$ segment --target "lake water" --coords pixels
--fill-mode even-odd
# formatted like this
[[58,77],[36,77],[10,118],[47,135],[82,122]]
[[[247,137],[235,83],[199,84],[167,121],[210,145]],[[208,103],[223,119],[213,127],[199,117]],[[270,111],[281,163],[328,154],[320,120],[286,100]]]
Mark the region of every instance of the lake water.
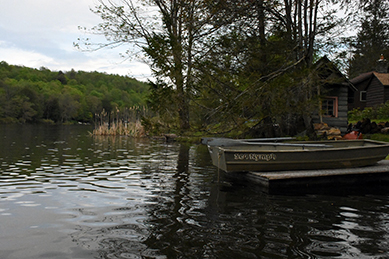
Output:
[[389,187],[373,188],[361,185],[356,188],[328,188],[323,192],[269,194],[256,183],[218,172],[211,164],[210,157],[203,145],[184,145],[153,140],[122,137],[93,137],[89,135],[91,126],[64,126],[0,125],[0,259],[45,258],[309,258],[389,258]]

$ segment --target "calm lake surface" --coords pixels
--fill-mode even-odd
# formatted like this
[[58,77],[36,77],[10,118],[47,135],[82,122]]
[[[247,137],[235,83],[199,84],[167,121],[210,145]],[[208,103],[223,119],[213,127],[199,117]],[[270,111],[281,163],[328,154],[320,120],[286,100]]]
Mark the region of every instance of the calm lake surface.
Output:
[[389,187],[374,188],[363,186],[352,188],[328,188],[326,192],[269,194],[251,180],[220,173],[212,166],[205,145],[183,145],[153,140],[122,137],[91,137],[88,132],[93,130],[91,126],[0,125],[0,258],[156,258],[389,258]]

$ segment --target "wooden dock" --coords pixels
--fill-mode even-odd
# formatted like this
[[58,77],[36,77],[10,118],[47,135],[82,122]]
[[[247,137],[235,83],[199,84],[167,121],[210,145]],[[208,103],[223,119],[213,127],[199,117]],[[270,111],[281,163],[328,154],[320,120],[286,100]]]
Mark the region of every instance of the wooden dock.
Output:
[[246,177],[259,183],[264,187],[269,189],[281,189],[297,187],[311,187],[319,186],[323,187],[323,185],[327,187],[358,184],[374,184],[378,182],[389,181],[389,160],[383,160],[372,166],[354,168],[340,169],[312,170],[288,171],[266,172],[251,172],[245,175]]

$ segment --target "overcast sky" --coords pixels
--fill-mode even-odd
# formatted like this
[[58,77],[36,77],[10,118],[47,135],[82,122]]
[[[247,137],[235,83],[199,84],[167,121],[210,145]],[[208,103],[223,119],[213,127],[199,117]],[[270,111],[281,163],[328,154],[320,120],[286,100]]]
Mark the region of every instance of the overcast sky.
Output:
[[82,52],[74,48],[72,43],[81,37],[94,37],[90,35],[85,35],[78,30],[78,26],[90,28],[101,21],[99,17],[90,11],[90,7],[95,7],[96,0],[0,0],[0,61],[4,61],[11,65],[21,65],[36,68],[45,67],[54,71],[68,71],[72,68],[76,70],[105,72],[111,74],[127,75],[142,80],[146,80],[150,73],[147,65],[134,61],[125,61],[118,55],[122,50],[117,49],[109,50],[101,50],[94,52]]

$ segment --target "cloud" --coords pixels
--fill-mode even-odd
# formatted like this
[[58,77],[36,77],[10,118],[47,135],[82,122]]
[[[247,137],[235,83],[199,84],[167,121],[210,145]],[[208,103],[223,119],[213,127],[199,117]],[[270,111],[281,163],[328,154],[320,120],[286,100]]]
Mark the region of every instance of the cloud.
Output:
[[25,66],[30,67],[34,67],[43,66],[48,64],[55,65],[55,60],[52,58],[41,53],[21,49],[11,44],[4,41],[0,41],[0,56],[3,60],[7,61],[8,60],[12,60],[13,64]]
[[[11,44],[4,41],[0,41],[0,58],[10,64],[36,68],[45,67],[56,72],[60,70],[65,71],[75,70],[104,72],[110,74],[126,75],[142,81],[147,81],[150,77],[150,69],[146,64],[134,61],[132,62],[124,62],[118,57],[115,59],[103,51],[99,53],[98,52],[90,53],[81,53],[82,58],[78,55],[61,59],[56,59],[38,52],[21,49]],[[12,63],[8,62],[12,59]]]
[[[73,47],[73,43],[79,38],[85,37],[82,32],[78,30],[78,26],[84,26],[88,28],[96,25],[101,21],[99,17],[90,11],[90,7],[95,7],[95,0],[80,0],[76,1],[72,0],[18,0],[16,1],[2,1],[0,11],[0,35],[2,35],[0,45],[0,61],[3,60],[10,64],[21,65],[37,68],[44,66],[52,70],[60,70],[67,71],[71,69],[87,71],[95,71],[125,75],[129,75],[142,80],[146,80],[151,74],[148,66],[140,62],[134,61],[125,61],[118,55],[126,50],[124,49],[111,49],[100,50],[96,52],[81,52]],[[98,40],[104,40],[100,38]]]

